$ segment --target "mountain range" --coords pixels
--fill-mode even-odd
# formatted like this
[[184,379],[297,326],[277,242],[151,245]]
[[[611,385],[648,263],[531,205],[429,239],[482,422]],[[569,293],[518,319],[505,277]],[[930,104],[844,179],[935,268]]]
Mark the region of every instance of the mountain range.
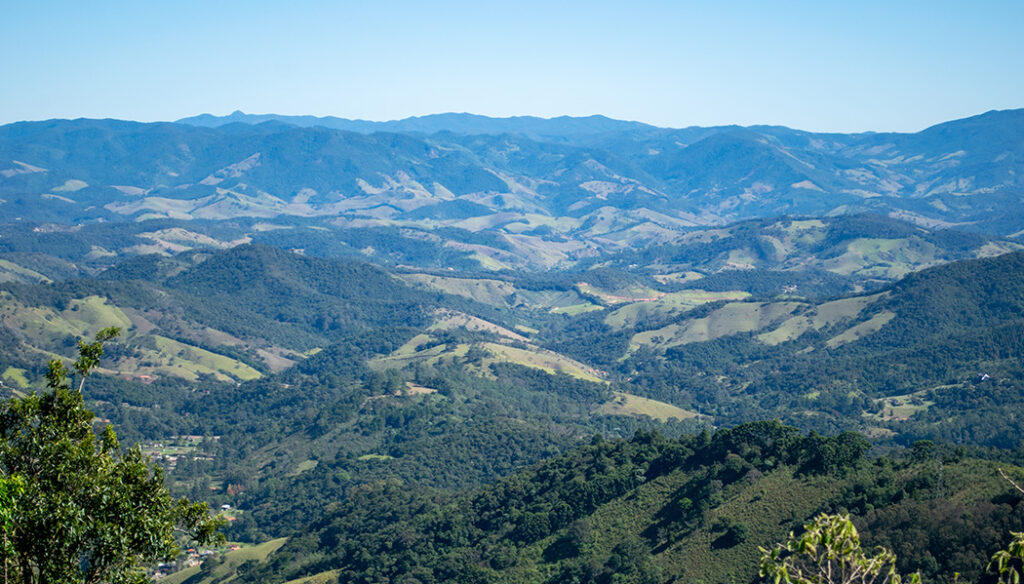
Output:
[[671,241],[687,230],[751,218],[787,215],[830,215],[869,211],[933,227],[952,227],[1015,237],[1024,229],[1024,197],[1021,162],[1024,151],[1024,110],[992,112],[935,126],[914,134],[817,134],[779,127],[729,127],[665,129],[599,118],[491,118],[453,114],[358,126],[361,133],[324,126],[350,124],[335,120],[280,117],[252,125],[264,118],[239,115],[174,123],[143,124],[110,120],[57,120],[11,124],[0,128],[0,221],[83,223],[161,218],[218,220],[242,217],[261,218],[271,224],[300,220],[333,227],[401,226],[434,229],[445,227],[497,234],[516,250],[549,249],[548,266],[607,251]]
[[902,570],[945,582],[954,571],[981,582],[985,560],[1024,516],[1024,501],[995,471],[1019,472],[1024,397],[1020,356],[1024,348],[1024,191],[1020,182],[1024,110],[992,112],[910,134],[817,134],[770,126],[668,129],[604,118],[491,118],[454,113],[390,122],[243,114],[146,124],[114,120],[55,120],[0,126],[0,392],[17,396],[42,388],[45,361],[72,355],[78,341],[109,325],[121,328],[83,394],[90,409],[166,468],[169,488],[222,509],[229,537],[243,545],[167,576],[169,583],[266,582],[585,582],[752,581],[759,547],[778,541],[820,512],[852,511],[868,542],[898,548]]

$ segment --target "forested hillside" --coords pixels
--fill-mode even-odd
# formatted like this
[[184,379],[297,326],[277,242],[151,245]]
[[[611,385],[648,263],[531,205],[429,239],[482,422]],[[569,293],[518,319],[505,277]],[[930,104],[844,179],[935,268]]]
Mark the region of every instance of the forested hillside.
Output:
[[[853,512],[868,547],[881,543],[898,552],[900,572],[920,572],[927,582],[951,582],[957,572],[964,581],[977,581],[985,572],[988,557],[1003,546],[1024,518],[1021,495],[997,475],[996,463],[965,457],[963,449],[946,449],[919,442],[907,457],[866,459],[867,441],[854,433],[827,438],[771,422],[743,425],[733,429],[669,439],[655,433],[639,432],[630,440],[604,441],[597,435],[587,444],[481,489],[452,493],[392,480],[350,489],[345,499],[263,561],[226,567],[245,582],[308,580],[350,582],[404,581],[431,582],[750,582],[756,577],[760,547],[780,540],[821,512]],[[194,572],[188,582],[208,582],[203,572]]]

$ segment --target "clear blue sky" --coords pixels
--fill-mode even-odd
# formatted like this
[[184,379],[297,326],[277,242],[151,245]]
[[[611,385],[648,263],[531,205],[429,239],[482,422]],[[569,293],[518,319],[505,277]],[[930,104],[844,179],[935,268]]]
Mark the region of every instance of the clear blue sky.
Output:
[[289,1],[7,1],[0,14],[0,123],[61,117],[112,117],[144,121],[171,120],[200,113],[228,114],[237,108],[250,113],[309,114],[380,120],[451,111],[498,116],[604,115],[674,127],[722,124],[778,124],[815,131],[918,130],[935,123],[995,109],[1024,108],[1024,1],[899,1],[789,2],[671,1],[597,2],[517,0],[513,2]]

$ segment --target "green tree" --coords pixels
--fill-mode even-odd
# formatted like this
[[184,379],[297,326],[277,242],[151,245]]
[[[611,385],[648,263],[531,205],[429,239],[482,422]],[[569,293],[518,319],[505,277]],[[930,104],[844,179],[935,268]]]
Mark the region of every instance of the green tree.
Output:
[[20,475],[0,477],[0,531],[2,531],[2,546],[0,550],[4,557],[3,576],[4,584],[8,583],[8,571],[9,565],[8,560],[12,551],[9,535],[14,526],[14,512],[15,498],[24,492],[24,481]]
[[[861,549],[859,535],[848,515],[830,515],[822,514],[805,527],[805,532],[797,538],[791,534],[788,541],[771,549],[759,548],[762,553],[759,575],[776,584],[783,582],[787,584],[900,584],[904,578],[895,570],[896,555],[886,548],[876,548],[870,556]],[[921,579],[917,573],[907,578],[910,583],[919,584]]]
[[1012,540],[1007,549],[996,552],[992,557],[989,570],[998,574],[998,583],[1003,584],[1020,584],[1024,570],[1024,533],[1018,532],[1012,532]]
[[85,379],[99,363],[104,343],[118,336],[118,328],[108,328],[97,334],[93,343],[79,342],[79,356],[72,366],[78,385],[72,390],[71,373],[59,360],[49,361],[46,392],[13,399],[0,406],[0,471],[7,480],[17,481],[19,487],[7,490],[4,505],[4,533],[11,544],[2,552],[12,565],[11,579],[19,584],[110,583],[146,582],[145,566],[157,561],[173,559],[180,551],[177,542],[182,532],[203,544],[219,538],[221,521],[210,516],[207,504],[172,498],[165,486],[161,468],[151,465],[138,447],[122,451],[113,428],[107,425],[98,436],[94,429],[94,415],[84,407],[82,392]]

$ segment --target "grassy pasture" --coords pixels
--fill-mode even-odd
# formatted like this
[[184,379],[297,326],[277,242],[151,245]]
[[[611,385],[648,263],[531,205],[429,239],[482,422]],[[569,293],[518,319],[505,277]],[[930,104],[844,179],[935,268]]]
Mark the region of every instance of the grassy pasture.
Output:
[[782,322],[777,328],[761,334],[757,338],[760,342],[772,346],[795,339],[807,331],[812,329],[817,330],[837,324],[846,319],[852,319],[859,315],[863,310],[867,306],[884,296],[884,294],[876,294],[869,296],[860,296],[841,299],[824,303],[809,309],[806,313],[792,317]]
[[885,311],[874,316],[867,321],[860,323],[833,337],[827,341],[826,346],[831,349],[856,341],[879,330],[897,315],[893,312]]
[[904,239],[861,238],[851,241],[847,246],[847,251],[838,257],[823,262],[823,268],[838,274],[891,279],[897,279],[911,272],[940,263],[936,248],[932,244]]
[[482,376],[490,376],[489,366],[496,362],[507,362],[542,370],[550,374],[563,373],[583,380],[604,383],[595,370],[579,362],[554,352],[530,345],[525,348],[514,347],[499,343],[487,342],[472,344],[460,343],[452,347],[445,343],[427,347],[434,339],[427,334],[421,334],[415,336],[398,349],[387,356],[375,358],[369,363],[374,370],[400,369],[418,362],[433,364],[441,360],[465,357],[472,346],[483,349],[485,356],[478,361],[468,365],[469,369]]
[[928,391],[923,390],[909,394],[898,396],[890,396],[872,400],[883,408],[876,414],[864,413],[866,418],[882,421],[903,421],[908,419],[916,413],[926,410],[935,403],[924,398]]
[[29,381],[26,376],[28,370],[14,367],[9,367],[0,375],[4,382],[12,384],[21,389],[26,389],[29,385]]
[[302,578],[291,580],[284,584],[330,584],[337,581],[340,570],[333,570],[320,573],[314,575]]
[[[216,567],[206,579],[201,580],[198,584],[207,584],[211,582],[221,582],[233,578],[238,566],[247,561],[253,560],[264,563],[269,555],[281,547],[286,542],[288,538],[279,538],[254,546],[244,546],[239,549],[223,552],[224,562]],[[200,573],[200,566],[193,566],[166,576],[159,581],[164,584],[182,584]]]
[[0,321],[13,330],[20,330],[29,344],[39,346],[59,342],[64,337],[69,336],[81,338],[92,336],[101,329],[108,326],[119,326],[125,333],[131,328],[132,323],[128,316],[119,308],[107,303],[107,299],[95,296],[72,300],[66,310],[60,311],[48,308],[26,306],[13,300],[10,295],[2,294],[0,298]]
[[479,279],[444,277],[425,274],[403,274],[395,277],[404,282],[422,286],[446,293],[471,299],[489,305],[507,307],[511,296],[517,291],[511,283],[493,279]]
[[581,295],[593,298],[606,305],[612,305],[649,300],[653,300],[664,295],[664,293],[658,291],[641,285],[633,285],[617,290],[605,290],[585,282],[580,282],[576,284],[576,288]]
[[[212,373],[221,376],[229,376],[241,381],[245,381],[261,377],[260,373],[251,367],[237,360],[171,339],[157,335],[152,335],[157,348],[163,354],[177,356],[177,365],[196,373]],[[167,363],[171,366],[175,361],[175,356]]]
[[437,321],[427,329],[428,331],[441,330],[463,329],[475,332],[488,332],[516,341],[527,341],[526,337],[508,329],[480,318],[453,311],[439,311]]
[[550,312],[554,314],[565,314],[570,316],[574,316],[588,312],[603,310],[605,307],[587,302],[584,303],[561,307],[556,307],[551,309]]
[[[725,503],[710,512],[708,521],[682,537],[670,533],[672,524],[666,525],[665,542],[655,550],[651,560],[665,574],[672,574],[679,582],[718,582],[745,581],[749,579],[750,566],[756,566],[760,555],[756,542],[785,540],[793,517],[808,517],[838,491],[840,483],[815,477],[807,478],[796,477],[791,469],[781,469],[754,481],[741,481],[728,486],[724,493]],[[602,526],[588,534],[584,550],[588,557],[606,558],[621,541],[642,541],[651,536],[651,526],[663,525],[666,517],[677,513],[677,494],[699,478],[677,470],[643,484],[626,497],[620,497],[600,507],[588,519],[589,524]],[[527,548],[514,566],[500,573],[500,582],[528,581],[531,574],[550,573],[555,566],[544,561],[544,551],[568,531],[563,529]],[[718,545],[717,541],[724,533],[717,525],[720,519],[747,524],[751,535],[742,544],[731,546]]]
[[545,310],[550,310],[584,304],[592,304],[589,300],[580,295],[576,290],[533,290],[517,289],[515,300],[517,304],[523,304],[530,307]]
[[493,343],[483,343],[482,346],[488,351],[495,361],[503,361],[542,370],[550,374],[563,373],[584,380],[600,383],[604,382],[593,369],[579,362],[559,354],[539,348],[524,349]]
[[630,343],[633,348],[646,345],[658,348],[664,348],[692,343],[712,340],[730,335],[761,330],[789,316],[803,304],[795,302],[733,302],[720,307],[705,317],[687,320],[654,330],[641,332],[633,336]]
[[685,272],[676,272],[661,274],[653,274],[652,277],[661,284],[680,283],[680,284],[689,282],[703,278],[705,276],[699,272],[691,271],[687,271]]
[[49,278],[33,270],[24,267],[8,260],[0,259],[0,282],[19,282],[42,283],[48,283],[52,281]]
[[617,309],[610,313],[604,320],[605,324],[617,329],[629,327],[651,317],[660,316],[668,316],[685,312],[703,304],[724,300],[739,300],[749,297],[749,293],[741,291],[711,292],[695,289],[669,293],[653,301],[632,303]]
[[683,420],[697,417],[696,413],[667,403],[643,397],[621,392],[614,392],[614,399],[600,406],[599,411],[604,414],[613,415],[647,416],[664,422],[674,418],[678,420]]
[[729,267],[741,269],[752,269],[758,266],[759,261],[750,249],[744,248],[730,250],[727,262]]

